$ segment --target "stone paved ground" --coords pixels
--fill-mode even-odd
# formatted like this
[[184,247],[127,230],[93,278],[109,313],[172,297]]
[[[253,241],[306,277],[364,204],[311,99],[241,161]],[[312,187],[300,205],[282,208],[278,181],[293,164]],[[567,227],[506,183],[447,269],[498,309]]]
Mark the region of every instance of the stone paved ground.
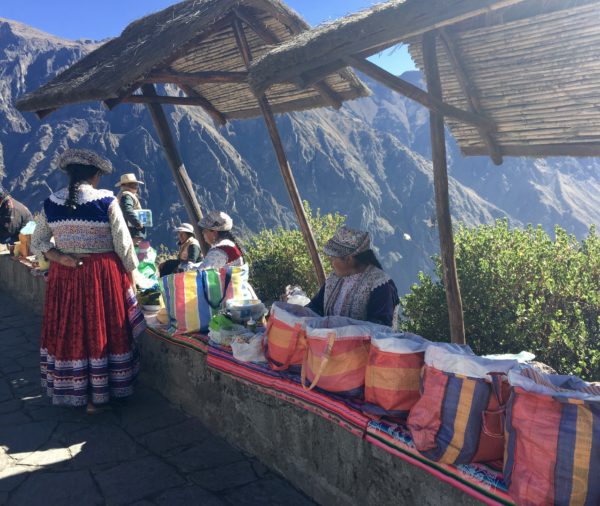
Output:
[[12,301],[9,295],[0,291],[0,503],[12,506],[137,505],[271,505],[302,506],[315,504],[255,459],[231,446],[222,439],[210,433],[200,422],[172,406],[155,391],[139,385],[134,396],[127,404],[116,406],[109,412],[89,417],[83,410],[53,407],[42,393],[39,384],[38,346],[41,320],[27,308]]

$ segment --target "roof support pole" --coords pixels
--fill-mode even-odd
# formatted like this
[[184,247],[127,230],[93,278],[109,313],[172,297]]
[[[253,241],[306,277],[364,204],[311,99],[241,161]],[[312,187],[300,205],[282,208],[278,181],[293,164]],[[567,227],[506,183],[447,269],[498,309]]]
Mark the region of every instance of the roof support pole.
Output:
[[[449,199],[445,135],[443,115],[430,109],[430,127],[436,208],[441,254],[443,277],[449,314],[451,342],[462,344],[466,343],[460,290],[455,260],[452,224],[449,206]],[[442,90],[437,61],[436,46],[436,32],[429,32],[423,35],[423,49],[424,67],[429,95],[442,100]]]
[[[204,240],[201,230],[198,226],[198,222],[203,216],[201,209],[194,192],[192,184],[184,164],[180,157],[170,128],[164,111],[160,103],[148,103],[147,107],[149,111],[154,125],[165,153],[168,162],[173,174],[174,179],[190,220],[192,223],[201,247],[202,252],[205,256],[209,248],[208,244]],[[150,84],[143,84],[141,87],[143,94],[150,97],[156,97],[157,95],[154,85]]]
[[[261,93],[256,97],[266,124],[283,178],[303,236],[308,248],[318,281],[321,286],[325,281],[325,275],[314,237],[306,216],[300,197],[299,192],[288,161],[285,152],[270,105],[265,94]],[[236,37],[236,41],[246,67],[250,66],[252,58],[250,47],[243,31],[240,21],[234,17],[232,21],[232,27]]]

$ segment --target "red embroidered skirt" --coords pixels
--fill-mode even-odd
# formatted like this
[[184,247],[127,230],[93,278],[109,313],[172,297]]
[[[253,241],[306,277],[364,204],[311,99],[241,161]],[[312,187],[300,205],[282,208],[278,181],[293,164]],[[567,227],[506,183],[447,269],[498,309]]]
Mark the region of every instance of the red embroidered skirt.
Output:
[[113,252],[90,255],[82,259],[83,265],[76,268],[69,268],[53,262],[50,267],[47,285],[41,343],[41,365],[42,385],[54,404],[75,406],[86,405],[88,401],[98,404],[107,403],[111,397],[124,397],[132,394],[133,384],[138,368],[138,360],[135,339],[145,327],[145,321],[139,308],[129,279],[118,256]]

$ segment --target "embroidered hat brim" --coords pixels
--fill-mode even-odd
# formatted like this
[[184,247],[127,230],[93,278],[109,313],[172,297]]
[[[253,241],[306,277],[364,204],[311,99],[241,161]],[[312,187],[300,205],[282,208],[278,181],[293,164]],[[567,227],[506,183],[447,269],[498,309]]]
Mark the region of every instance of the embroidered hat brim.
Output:
[[104,174],[111,174],[113,170],[112,164],[107,160],[93,151],[85,149],[67,149],[58,158],[57,164],[60,169],[64,170],[71,165],[76,165],[91,166],[95,167]]
[[231,217],[225,213],[216,211],[211,211],[204,217],[198,221],[198,226],[203,229],[211,230],[216,231],[230,231],[233,227],[233,223]]

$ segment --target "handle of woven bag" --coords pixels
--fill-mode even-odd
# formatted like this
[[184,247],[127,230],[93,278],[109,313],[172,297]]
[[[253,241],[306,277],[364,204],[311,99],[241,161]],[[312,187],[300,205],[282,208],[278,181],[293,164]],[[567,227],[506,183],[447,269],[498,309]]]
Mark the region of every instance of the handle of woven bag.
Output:
[[333,348],[335,342],[336,332],[328,332],[328,341],[320,364],[319,369],[312,382],[310,386],[306,387],[306,369],[308,357],[308,346],[303,362],[301,374],[301,383],[304,389],[308,391],[312,390],[317,384],[326,366],[330,359]]
[[[489,372],[488,374],[491,378],[491,384],[492,390],[497,400],[499,408],[496,410],[484,410],[482,414],[482,429],[485,434],[490,437],[499,439],[504,437],[505,422],[506,402],[503,396],[502,389],[502,382],[506,375],[504,372]],[[488,421],[489,417],[499,417],[500,421],[500,432],[495,432],[489,428]]]
[[213,310],[217,310],[221,307],[222,303],[226,296],[228,287],[231,281],[232,275],[230,270],[228,269],[226,273],[224,287],[222,296],[218,302],[219,303],[213,304],[210,299],[208,292],[208,284],[206,275],[204,273],[204,279],[202,284],[203,292],[204,297],[206,301]]
[[288,347],[287,353],[287,357],[285,361],[282,365],[276,365],[269,356],[265,354],[273,370],[277,371],[286,370],[289,368],[293,353],[296,348],[299,338],[300,333],[302,329],[302,325],[300,323],[296,323],[294,327],[294,331],[290,340]]

